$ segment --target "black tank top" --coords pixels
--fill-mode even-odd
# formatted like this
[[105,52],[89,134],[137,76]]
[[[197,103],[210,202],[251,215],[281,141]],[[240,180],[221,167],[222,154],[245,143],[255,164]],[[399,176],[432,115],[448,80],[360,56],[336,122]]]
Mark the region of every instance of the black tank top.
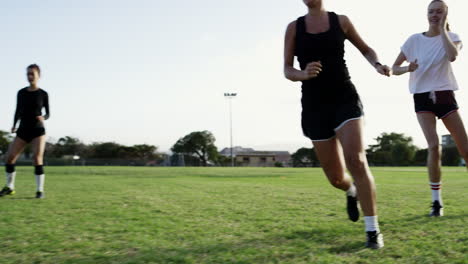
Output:
[[[314,91],[314,93],[335,93],[340,91],[331,91],[331,87],[350,80],[349,74],[344,57],[344,42],[346,37],[340,25],[337,14],[333,12],[328,12],[329,26],[329,30],[325,32],[314,34],[308,33],[306,29],[305,16],[299,17],[296,23],[295,56],[296,55],[300,64],[300,68],[304,70],[309,62],[320,61],[322,65],[322,71],[317,77],[302,82],[303,92]],[[326,89],[329,91],[322,91]]]

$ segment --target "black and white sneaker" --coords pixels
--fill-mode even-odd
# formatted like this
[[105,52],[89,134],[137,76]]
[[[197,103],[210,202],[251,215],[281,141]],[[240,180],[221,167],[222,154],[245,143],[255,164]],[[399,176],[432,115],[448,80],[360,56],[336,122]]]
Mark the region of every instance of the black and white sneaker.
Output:
[[375,249],[379,249],[383,247],[384,247],[383,235],[379,232],[375,231],[369,231],[365,233],[367,234],[367,239],[366,246],[368,248]]
[[0,191],[0,197],[2,197],[8,195],[14,195],[15,193],[15,191],[6,186]]
[[37,191],[36,194],[35,198],[40,199],[46,198],[45,197],[44,192],[41,192]]
[[429,215],[431,217],[438,217],[443,216],[443,208],[438,200],[435,200],[432,205],[431,211]]
[[349,219],[354,222],[358,221],[360,215],[358,205],[358,201],[356,197],[351,196],[347,195],[347,211]]

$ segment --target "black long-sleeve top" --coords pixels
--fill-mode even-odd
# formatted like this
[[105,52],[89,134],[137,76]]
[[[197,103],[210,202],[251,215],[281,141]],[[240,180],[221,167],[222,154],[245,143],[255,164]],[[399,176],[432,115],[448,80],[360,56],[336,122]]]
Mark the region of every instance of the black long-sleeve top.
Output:
[[44,127],[44,123],[37,119],[38,116],[42,116],[42,108],[45,108],[45,112],[44,119],[46,120],[50,117],[49,101],[47,92],[41,89],[33,91],[29,91],[27,87],[20,90],[17,95],[17,105],[14,118],[14,128],[19,120],[21,120],[20,125],[21,128],[31,128]]

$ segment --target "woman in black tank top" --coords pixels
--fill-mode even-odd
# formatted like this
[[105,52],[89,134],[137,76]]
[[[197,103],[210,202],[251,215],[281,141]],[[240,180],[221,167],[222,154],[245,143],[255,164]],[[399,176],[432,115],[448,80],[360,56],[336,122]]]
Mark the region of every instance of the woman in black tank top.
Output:
[[[374,179],[368,167],[362,136],[363,127],[361,118],[363,114],[362,105],[357,92],[350,78],[344,57],[344,42],[347,38],[363,55],[379,74],[390,76],[390,68],[379,63],[376,53],[360,37],[350,20],[345,15],[338,15],[332,12],[326,12],[322,5],[322,0],[302,0],[308,8],[308,14],[299,18],[288,25],[285,38],[284,63],[284,74],[287,79],[302,82],[302,126],[304,135],[311,139],[317,156],[328,179],[333,186],[346,192],[347,200],[347,209],[349,217],[353,222],[359,219],[358,199],[365,217],[367,240],[366,246],[377,249],[383,246],[383,238],[378,227],[376,199]],[[296,55],[301,70],[294,68],[294,59]],[[355,183],[351,179],[345,172],[346,168],[350,171]]]

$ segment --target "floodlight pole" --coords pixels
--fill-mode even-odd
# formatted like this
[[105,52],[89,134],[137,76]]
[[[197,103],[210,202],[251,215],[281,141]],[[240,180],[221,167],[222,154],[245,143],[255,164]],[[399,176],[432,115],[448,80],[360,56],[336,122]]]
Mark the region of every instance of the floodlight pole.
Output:
[[234,99],[236,97],[237,93],[224,93],[225,98],[228,99],[229,99],[229,107],[230,125],[230,147],[231,163],[231,167],[234,167],[234,162],[233,143],[233,135],[232,114],[232,99]]

